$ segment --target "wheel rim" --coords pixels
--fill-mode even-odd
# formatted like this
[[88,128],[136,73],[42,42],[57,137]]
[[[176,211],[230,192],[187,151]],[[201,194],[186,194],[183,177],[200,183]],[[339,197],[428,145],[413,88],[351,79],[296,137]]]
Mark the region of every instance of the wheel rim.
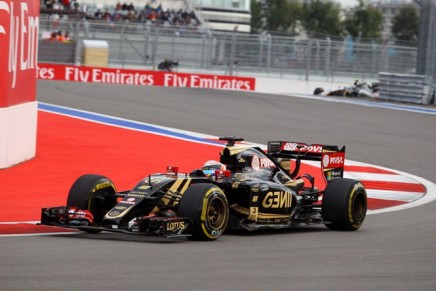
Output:
[[366,203],[364,195],[361,193],[359,193],[356,197],[353,202],[353,218],[358,222],[363,221],[364,217],[365,219],[366,211]]
[[208,206],[207,213],[207,217],[208,223],[210,227],[216,230],[221,229],[224,225],[226,221],[226,213],[225,204],[222,200],[218,198],[214,198],[214,199],[210,201]]

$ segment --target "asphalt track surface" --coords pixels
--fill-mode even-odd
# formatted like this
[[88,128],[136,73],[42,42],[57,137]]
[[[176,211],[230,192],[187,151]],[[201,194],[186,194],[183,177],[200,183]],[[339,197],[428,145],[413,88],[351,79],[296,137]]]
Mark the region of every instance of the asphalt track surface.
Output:
[[[355,232],[334,232],[320,226],[284,231],[270,231],[226,234],[215,242],[194,242],[182,239],[171,240],[104,233],[96,235],[88,234],[6,237],[0,239],[0,290],[99,290],[110,289],[139,290],[426,290],[436,290],[436,202],[414,208],[368,216],[362,228]],[[154,88],[54,82],[38,82],[38,100],[44,102],[155,124],[214,135],[236,135],[252,142],[265,143],[269,140],[289,139],[312,143],[347,144],[347,158],[407,172],[436,182],[436,116],[432,115],[277,95],[173,88]]]

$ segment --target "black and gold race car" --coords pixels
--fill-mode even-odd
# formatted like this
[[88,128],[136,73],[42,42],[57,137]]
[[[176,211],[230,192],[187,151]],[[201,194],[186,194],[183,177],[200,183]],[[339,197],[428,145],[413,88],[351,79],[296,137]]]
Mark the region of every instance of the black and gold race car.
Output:
[[[227,143],[220,154],[220,161],[226,169],[217,169],[211,175],[200,169],[187,174],[179,174],[177,168],[169,166],[166,173],[149,175],[128,191],[118,192],[111,180],[103,176],[90,174],[79,177],[72,186],[68,195],[66,206],[42,208],[41,224],[76,229],[92,233],[106,231],[140,235],[153,235],[167,237],[186,237],[197,240],[216,240],[228,229],[241,229],[250,231],[266,228],[286,228],[312,224],[324,224],[328,229],[351,231],[359,229],[364,221],[367,210],[367,196],[364,186],[357,180],[343,178],[345,154],[345,147],[332,146],[285,141],[269,141],[266,152],[260,148],[241,143],[244,139],[232,137],[221,137]],[[315,178],[308,174],[299,174],[302,160],[319,161],[325,187],[321,189],[315,186]]]

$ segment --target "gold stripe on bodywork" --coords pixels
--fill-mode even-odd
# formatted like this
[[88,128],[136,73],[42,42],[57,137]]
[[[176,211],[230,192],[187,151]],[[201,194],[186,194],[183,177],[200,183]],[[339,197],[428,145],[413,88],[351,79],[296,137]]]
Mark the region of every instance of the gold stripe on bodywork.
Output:
[[230,155],[234,155],[246,150],[250,148],[251,148],[251,146],[243,145],[236,145],[232,147],[228,147],[226,148],[230,151]]
[[[171,192],[177,192],[177,191],[181,186],[184,181],[186,181],[186,179],[177,179],[174,183],[169,189],[168,191]],[[170,199],[165,197],[164,197],[160,200],[162,201],[164,205],[169,205]]]
[[185,180],[186,179],[177,179],[174,183],[170,188],[169,190],[174,192],[178,191],[177,190],[180,186]]
[[186,182],[182,188],[179,192],[182,193],[184,193],[190,185],[191,183],[191,178],[190,178],[186,180]]

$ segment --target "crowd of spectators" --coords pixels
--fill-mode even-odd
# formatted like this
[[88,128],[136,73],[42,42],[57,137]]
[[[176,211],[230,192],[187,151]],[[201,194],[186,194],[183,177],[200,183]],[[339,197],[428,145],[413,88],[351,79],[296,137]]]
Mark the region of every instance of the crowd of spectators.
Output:
[[158,25],[181,26],[196,26],[200,24],[194,12],[181,9],[177,11],[173,9],[166,9],[156,0],[151,0],[146,3],[144,7],[138,8],[131,3],[130,4],[118,2],[116,5],[107,7],[101,9],[96,6],[81,4],[74,0],[46,0],[42,12],[48,13],[51,21],[55,22],[60,20],[60,14],[69,18],[75,17],[76,18],[92,20],[101,20],[113,23],[120,22],[140,22]]
[[59,31],[52,32],[50,35],[50,41],[63,42],[69,42],[70,40],[69,32],[68,31],[64,32],[63,33],[60,29]]

